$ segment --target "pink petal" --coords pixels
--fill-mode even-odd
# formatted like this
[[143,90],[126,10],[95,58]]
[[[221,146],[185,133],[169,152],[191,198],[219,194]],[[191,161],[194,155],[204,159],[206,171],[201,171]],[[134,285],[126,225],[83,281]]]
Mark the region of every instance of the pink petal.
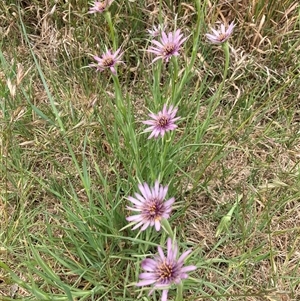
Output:
[[161,301],[167,301],[168,294],[168,290],[163,290],[162,297]]
[[155,227],[156,231],[159,231],[161,227],[161,225],[159,221],[157,220],[155,220]]
[[158,247],[158,252],[161,259],[163,262],[165,260],[165,256],[161,247],[159,245]]
[[150,280],[143,280],[137,283],[136,286],[146,286],[152,284],[156,282],[157,281],[152,279]]
[[142,121],[143,124],[150,125],[156,125],[156,121],[152,120],[145,120],[147,121]]
[[155,58],[152,60],[152,64],[153,63],[158,60],[160,59],[164,59],[163,58],[162,56],[159,56]]
[[140,201],[141,201],[142,205],[144,204],[146,200],[145,199],[144,197],[137,193],[134,193],[135,197]]
[[148,220],[146,223],[145,222],[141,229],[141,231],[143,231],[147,229],[149,227],[150,223]]
[[137,196],[135,197],[139,196],[141,201],[143,202],[141,202],[130,196],[126,198],[129,200],[129,201],[138,206],[142,206],[143,204],[144,199],[140,196],[138,194],[134,194]]
[[167,41],[169,41],[167,36],[165,32],[163,30],[162,34],[162,38],[161,39],[164,45],[165,44],[169,42]]
[[168,200],[164,203],[165,207],[169,207],[175,202],[175,198],[173,196],[172,198]]
[[[155,40],[150,41],[158,47],[157,49],[161,50],[164,46],[162,46],[164,45],[159,42]],[[154,48],[156,47],[151,46]]]
[[186,251],[180,256],[178,260],[178,264],[182,264],[187,256],[192,252],[192,250],[188,250]]
[[138,228],[145,223],[142,221],[141,222],[135,225],[132,229],[133,230],[137,229]]
[[192,265],[188,266],[181,268],[181,272],[184,272],[182,273],[193,271],[197,269],[197,267]]
[[160,199],[164,199],[168,191],[168,186],[164,186],[166,187],[162,187],[162,189],[160,189],[159,199],[160,197]]
[[150,271],[148,272],[155,271],[157,266],[157,262],[155,260],[151,259],[147,259],[149,258],[142,260],[141,267],[146,271]]
[[139,279],[150,280],[156,280],[156,277],[154,273],[142,273],[139,275]]
[[132,216],[126,217],[126,220],[129,221],[134,221],[138,222],[143,221],[143,217],[140,215],[134,215]]
[[134,207],[126,206],[126,209],[137,212],[141,212],[143,210],[140,208]]
[[224,35],[226,33],[224,24],[221,24],[221,33]]

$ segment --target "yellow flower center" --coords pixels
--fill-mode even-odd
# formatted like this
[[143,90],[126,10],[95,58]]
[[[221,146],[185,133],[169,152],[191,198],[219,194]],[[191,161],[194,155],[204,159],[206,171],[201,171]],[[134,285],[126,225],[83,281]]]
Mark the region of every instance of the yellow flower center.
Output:
[[174,43],[168,43],[164,46],[164,50],[163,54],[165,55],[169,55],[173,53],[175,49],[175,47]]
[[162,280],[168,280],[172,277],[173,271],[173,266],[165,262],[161,264],[158,268],[159,272],[159,277],[160,275],[159,279]]
[[155,198],[153,199],[147,203],[143,210],[143,214],[145,219],[150,220],[160,221],[162,217],[163,211],[163,207],[162,200]]
[[163,116],[159,118],[157,122],[157,123],[160,127],[164,127],[168,124],[169,120],[167,117]]
[[156,216],[157,212],[157,205],[158,204],[154,203],[150,206],[149,211],[149,212],[152,217]]
[[103,65],[106,67],[109,67],[113,65],[114,63],[114,59],[111,57],[107,57],[109,58],[105,58],[103,61]]
[[218,40],[221,41],[225,40],[227,37],[227,35],[225,34],[221,34],[218,36]]

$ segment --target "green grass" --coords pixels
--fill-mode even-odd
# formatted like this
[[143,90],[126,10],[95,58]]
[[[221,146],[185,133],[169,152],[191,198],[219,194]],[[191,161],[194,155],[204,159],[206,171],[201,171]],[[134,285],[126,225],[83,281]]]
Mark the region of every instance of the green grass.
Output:
[[[114,39],[106,17],[100,14],[88,14],[89,1],[74,1],[66,3],[51,1],[7,1],[1,3],[0,88],[1,167],[0,176],[0,300],[160,300],[160,291],[148,297],[148,291],[135,286],[141,271],[140,262],[156,253],[158,245],[165,245],[168,233],[151,229],[141,233],[128,227],[127,216],[132,214],[125,207],[130,203],[125,199],[137,191],[139,183],[147,182],[152,185],[156,179],[169,186],[168,195],[176,200],[169,222],[176,235],[180,250],[194,249],[187,262],[198,267],[184,282],[183,300],[212,300],[279,300],[292,301],[300,299],[299,260],[300,237],[299,112],[299,33],[300,29],[299,4],[293,0],[280,1],[239,1],[235,5],[192,1],[177,3],[170,1],[115,1],[109,9],[114,27]],[[151,57],[146,51],[150,43],[146,30],[160,21],[166,23],[169,29],[182,28],[184,35],[189,37],[182,48],[181,55],[167,65],[159,62],[151,64]],[[179,107],[178,129],[163,139],[149,139],[142,122],[150,111],[159,112],[166,101]],[[237,25],[229,42],[229,68],[224,79],[225,56],[222,47],[209,44],[204,35],[217,20],[235,21]],[[86,66],[94,61],[91,55],[100,55],[106,46],[111,49],[114,44],[122,48],[124,65],[119,65],[117,78]],[[168,300],[179,300],[175,289],[170,289]]]

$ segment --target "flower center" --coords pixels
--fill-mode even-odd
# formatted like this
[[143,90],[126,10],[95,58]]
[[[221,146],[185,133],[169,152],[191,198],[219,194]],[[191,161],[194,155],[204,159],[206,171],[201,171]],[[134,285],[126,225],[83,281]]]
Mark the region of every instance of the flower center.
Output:
[[173,275],[173,267],[172,265],[165,262],[163,262],[158,268],[158,270],[159,280],[163,282],[170,281]]
[[101,11],[105,10],[106,6],[106,1],[102,2],[98,2],[97,5],[97,9],[99,9]]
[[222,41],[226,39],[227,35],[225,34],[219,34],[218,39],[220,41]]
[[113,65],[114,63],[114,59],[112,57],[108,57],[103,60],[103,64],[105,67],[109,67]]
[[164,50],[163,54],[166,55],[171,55],[173,54],[175,50],[175,46],[174,43],[168,43],[164,46]]
[[157,125],[159,125],[161,127],[165,127],[167,126],[169,122],[169,118],[165,116],[161,116],[157,121]]
[[159,220],[161,219],[162,209],[162,202],[160,199],[156,199],[156,198],[152,200],[147,204],[147,205],[144,211],[144,214],[147,219],[153,220]]

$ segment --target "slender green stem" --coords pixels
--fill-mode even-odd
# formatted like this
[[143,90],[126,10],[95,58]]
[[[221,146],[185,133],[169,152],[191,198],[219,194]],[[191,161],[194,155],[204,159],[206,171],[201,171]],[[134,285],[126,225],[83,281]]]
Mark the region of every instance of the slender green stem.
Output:
[[172,73],[172,80],[171,84],[172,92],[172,102],[175,102],[175,98],[177,94],[176,92],[176,88],[178,80],[178,64],[177,59],[176,57],[172,57],[171,61],[172,61],[173,68]]
[[122,93],[120,83],[118,78],[117,75],[112,75],[114,83],[115,91],[115,96],[117,108],[121,111],[124,116],[125,113],[125,109],[124,107]]
[[183,285],[181,281],[177,286],[177,292],[176,301],[182,301],[183,299]]
[[172,240],[173,242],[175,238],[174,232],[171,227],[168,220],[166,219],[162,219],[161,223],[164,230],[167,234]]
[[163,171],[164,173],[166,158],[168,152],[169,146],[168,148],[169,144],[169,142],[170,141],[166,140],[166,136],[165,136],[160,140],[162,141],[161,146],[162,144],[161,148],[162,150],[160,158],[160,165],[161,165],[160,169],[161,173],[161,177],[164,178]]
[[222,82],[218,90],[218,94],[217,98],[220,99],[223,88],[227,77],[229,66],[230,55],[229,50],[229,45],[227,41],[226,42],[222,44],[223,52],[224,50],[225,60],[225,64],[224,69]]
[[104,14],[105,18],[108,23],[109,26],[111,39],[113,43],[113,46],[114,50],[117,50],[118,46],[117,37],[115,34],[114,26],[113,25],[110,12],[108,11],[107,10]]
[[162,62],[160,59],[155,66],[157,66],[152,68],[156,68],[155,69],[153,73],[153,100],[155,105],[155,109],[158,109],[160,105],[161,96],[160,91],[160,82],[161,74]]
[[211,106],[210,110],[210,114],[212,114],[219,104],[222,96],[223,88],[224,87],[228,72],[229,66],[230,55],[229,50],[229,46],[227,40],[226,42],[222,44],[222,46],[224,53],[225,59],[225,63],[224,68],[222,81],[217,91],[213,97],[212,98]]

